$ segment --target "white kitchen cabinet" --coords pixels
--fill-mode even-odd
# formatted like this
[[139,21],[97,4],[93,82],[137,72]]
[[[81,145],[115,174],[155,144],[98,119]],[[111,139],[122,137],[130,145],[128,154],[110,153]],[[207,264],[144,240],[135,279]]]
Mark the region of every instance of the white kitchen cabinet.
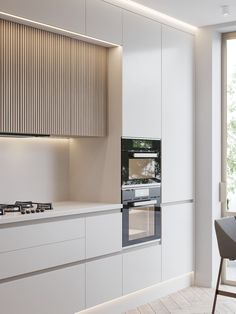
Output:
[[86,307],[90,307],[113,299],[122,296],[122,255],[112,256],[93,261],[86,263]]
[[4,227],[4,225],[0,227],[0,239],[7,239],[7,241],[0,241],[0,253],[12,251],[17,251],[23,249],[42,246],[54,243],[64,242],[70,240],[81,238],[85,238],[85,218],[73,218],[63,220],[59,219],[55,219],[50,221],[46,220],[43,221],[37,220],[34,223],[30,222],[27,224],[14,224],[10,227]]
[[102,40],[110,42],[115,44],[122,45],[122,10],[117,7],[104,2],[100,0],[86,0],[86,35]]
[[161,138],[161,24],[130,12],[124,12],[123,31],[123,130],[122,135],[129,137]]
[[193,157],[194,138],[193,129],[194,87],[194,59],[193,55],[194,45],[193,47],[194,40],[193,36],[178,30],[163,25],[162,30],[162,203],[193,199],[193,168],[194,170]]
[[169,206],[164,206],[162,209],[162,280],[164,281],[187,273],[193,271],[194,237],[194,209],[192,203],[184,203],[186,204],[181,204]]
[[0,283],[1,308],[0,312],[6,314],[20,313],[29,314],[53,314],[51,313],[60,314],[72,314],[85,308],[85,265],[77,265],[68,267],[34,275],[28,277],[6,282]]
[[16,16],[21,17],[34,21],[49,25],[64,29],[70,31],[82,34],[85,34],[85,0],[69,0],[65,1],[63,0],[39,0],[20,0],[22,1],[14,0],[9,0],[7,1],[1,1],[0,7],[0,11],[11,14]]
[[85,239],[76,239],[73,240],[61,242],[23,249],[1,253],[1,258],[0,279],[4,279],[37,271],[61,265],[75,262],[80,261],[85,259]]
[[155,244],[145,247],[138,247],[134,249],[123,254],[123,293],[124,295],[147,287],[156,284],[161,281],[161,245],[157,244]]
[[122,247],[122,213],[113,213],[111,214],[87,217],[86,220],[86,258],[90,258],[103,255],[108,254],[115,252],[121,251]]

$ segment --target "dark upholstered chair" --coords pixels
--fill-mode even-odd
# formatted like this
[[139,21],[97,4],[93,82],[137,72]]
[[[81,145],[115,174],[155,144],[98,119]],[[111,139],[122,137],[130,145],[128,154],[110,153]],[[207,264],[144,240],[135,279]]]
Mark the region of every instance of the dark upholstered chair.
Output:
[[219,290],[219,286],[222,268],[223,263],[223,259],[225,259],[236,260],[236,218],[234,217],[226,217],[215,221],[215,227],[218,245],[221,258],[216,288],[213,306],[212,310],[212,314],[215,313],[216,302],[217,300],[217,295],[222,295],[224,296],[236,298],[236,294],[226,291]]

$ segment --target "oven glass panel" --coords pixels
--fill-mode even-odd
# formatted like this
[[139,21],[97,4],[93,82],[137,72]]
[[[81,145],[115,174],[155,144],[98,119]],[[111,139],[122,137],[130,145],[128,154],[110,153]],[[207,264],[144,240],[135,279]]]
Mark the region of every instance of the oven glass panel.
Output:
[[156,235],[155,234],[155,207],[153,206],[146,206],[144,207],[131,207],[129,210],[129,241],[132,240],[140,239],[152,236]]
[[129,159],[129,180],[138,179],[148,179],[155,178],[155,163],[156,165],[155,159],[149,158],[142,158],[144,159],[138,158],[132,158],[134,159]]

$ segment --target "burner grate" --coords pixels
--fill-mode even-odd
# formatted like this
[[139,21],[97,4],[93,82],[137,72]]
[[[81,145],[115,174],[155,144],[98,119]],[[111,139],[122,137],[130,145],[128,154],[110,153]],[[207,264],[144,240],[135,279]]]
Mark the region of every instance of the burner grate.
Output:
[[15,204],[0,204],[0,215],[5,215],[6,213],[10,213],[19,212],[22,214],[38,213],[43,212],[46,210],[53,210],[52,203],[40,203],[29,201],[16,201]]

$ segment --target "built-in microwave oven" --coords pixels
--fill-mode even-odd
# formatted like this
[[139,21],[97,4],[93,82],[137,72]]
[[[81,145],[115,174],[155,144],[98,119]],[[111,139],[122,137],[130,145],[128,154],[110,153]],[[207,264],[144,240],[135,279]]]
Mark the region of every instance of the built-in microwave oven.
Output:
[[138,139],[122,138],[121,143],[121,149],[122,153],[121,160],[122,168],[121,166],[122,187],[129,186],[136,186],[150,184],[156,184],[161,183],[161,140],[143,139]]

